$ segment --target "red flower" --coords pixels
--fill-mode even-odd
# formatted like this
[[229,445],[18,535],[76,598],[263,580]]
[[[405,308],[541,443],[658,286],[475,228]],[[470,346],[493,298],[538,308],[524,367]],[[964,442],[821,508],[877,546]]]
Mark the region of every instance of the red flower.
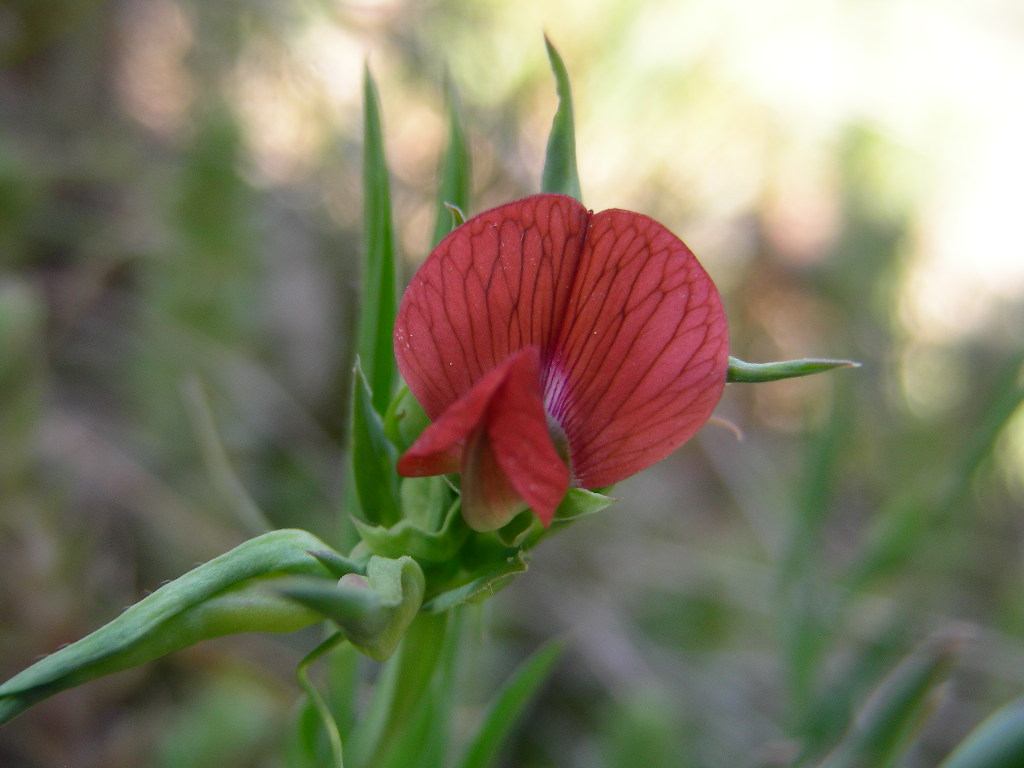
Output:
[[499,528],[528,505],[547,526],[569,486],[596,488],[612,485],[662,459],[694,435],[710,416],[725,386],[728,350],[727,324],[717,289],[689,249],[662,225],[640,214],[614,209],[594,214],[570,197],[545,193],[500,206],[470,219],[441,242],[418,271],[400,303],[394,338],[398,369],[433,422],[401,458],[397,470],[406,477],[462,472],[462,512],[472,528],[483,531]]

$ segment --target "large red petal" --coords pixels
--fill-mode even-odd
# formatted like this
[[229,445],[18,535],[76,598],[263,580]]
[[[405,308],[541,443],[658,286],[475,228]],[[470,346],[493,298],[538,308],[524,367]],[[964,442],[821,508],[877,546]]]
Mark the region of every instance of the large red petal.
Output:
[[593,216],[573,286],[569,306],[546,372],[545,388],[548,410],[563,427],[569,442],[574,485],[591,488],[613,484],[660,460],[690,438],[707,421],[725,386],[728,352],[727,324],[717,289],[689,249],[666,228],[646,216],[621,210],[607,210]]
[[551,348],[567,303],[589,216],[581,204],[569,197],[548,194],[529,197],[482,213],[455,230],[438,245],[415,275],[401,302],[395,328],[395,351],[400,373],[430,417],[435,419],[483,376],[519,349],[534,345],[544,354]]

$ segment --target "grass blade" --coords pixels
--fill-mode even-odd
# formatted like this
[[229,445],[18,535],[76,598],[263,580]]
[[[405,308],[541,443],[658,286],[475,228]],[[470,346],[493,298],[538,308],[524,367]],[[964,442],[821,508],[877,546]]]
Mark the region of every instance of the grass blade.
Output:
[[939,768],[1016,768],[1024,764],[1024,700],[1019,699],[1005,706],[989,717],[967,736],[941,764]]
[[485,768],[491,764],[512,728],[524,712],[530,699],[547,677],[552,667],[563,651],[562,643],[550,643],[543,646],[518,667],[497,695],[460,764],[460,768]]
[[884,768],[892,766],[934,709],[937,691],[948,675],[962,644],[963,635],[954,633],[925,643],[902,661],[878,687],[856,717],[851,729],[831,754],[817,768]]

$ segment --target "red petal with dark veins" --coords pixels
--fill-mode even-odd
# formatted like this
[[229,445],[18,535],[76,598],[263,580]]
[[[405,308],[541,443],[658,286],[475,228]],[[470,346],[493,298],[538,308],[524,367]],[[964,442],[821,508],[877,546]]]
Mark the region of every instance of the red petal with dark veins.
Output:
[[569,470],[552,443],[540,385],[540,356],[536,347],[529,347],[512,357],[505,382],[490,404],[488,415],[488,436],[498,465],[517,493],[536,513],[545,527],[549,525],[556,509],[569,487]]
[[540,385],[540,354],[533,345],[514,354],[488,373],[426,429],[399,461],[398,471],[405,476],[420,476],[462,471],[463,516],[472,528],[483,531],[500,528],[526,506],[533,508],[546,527],[569,486],[569,471],[557,453],[550,439]]
[[[482,418],[488,423],[470,475],[495,466],[494,488],[479,495],[497,500],[515,492],[543,516],[554,509],[555,472],[541,469],[550,458],[525,466],[523,445],[543,456],[552,445],[540,449],[539,421],[499,405],[526,392],[518,384],[507,392],[489,378],[498,368],[506,372],[510,356],[527,346],[539,349],[544,406],[564,431],[568,442],[573,485],[592,488],[613,484],[658,461],[689,439],[708,419],[724,388],[728,355],[727,325],[717,289],[687,247],[667,229],[646,216],[617,209],[591,215],[573,198],[544,193],[481,213],[451,233],[426,260],[404,295],[395,327],[395,350],[400,372],[434,423],[400,461],[403,474],[452,471],[472,435],[475,447]],[[537,494],[526,482],[536,472]],[[520,420],[528,437],[516,435]]]
[[576,200],[560,195],[540,195],[513,202],[477,215],[443,239],[415,275],[402,300],[396,322],[394,340],[399,371],[428,415],[434,420],[490,370],[503,362],[510,354],[531,344],[544,352],[550,348],[564,314],[589,215]]
[[693,436],[706,422],[722,394],[726,378],[728,351],[727,323],[717,289],[689,249],[667,229],[645,215],[620,210],[607,210],[593,216],[572,288],[570,302],[543,381],[548,410],[565,431],[569,443],[574,485],[590,488],[611,485],[659,461]]
[[398,461],[397,468],[400,475],[411,477],[420,477],[459,472],[464,445],[473,433],[483,428],[488,407],[495,393],[500,389],[506,378],[511,361],[490,371],[475,384],[465,395],[455,402],[429,425]]

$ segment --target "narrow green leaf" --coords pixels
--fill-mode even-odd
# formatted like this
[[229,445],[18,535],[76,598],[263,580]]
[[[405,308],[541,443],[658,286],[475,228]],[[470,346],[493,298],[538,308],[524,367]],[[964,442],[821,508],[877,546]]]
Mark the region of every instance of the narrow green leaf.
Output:
[[540,686],[547,678],[551,669],[563,651],[563,644],[555,642],[544,645],[516,669],[497,695],[469,746],[459,768],[487,768],[495,758],[512,728],[524,713],[529,702]]
[[330,575],[309,550],[328,550],[320,540],[303,530],[278,530],[250,540],[165,585],[92,634],[44,658],[0,686],[0,725],[35,703],[58,692],[99,677],[139,665],[206,639],[235,633],[252,631],[291,632],[320,620],[320,616],[265,589],[267,579],[287,573],[323,577]]
[[1024,764],[1024,699],[1018,699],[1003,707],[990,716],[965,738],[941,764],[938,768],[1018,768]]
[[368,67],[364,71],[364,159],[363,176],[364,208],[363,213],[364,251],[362,297],[357,350],[365,368],[375,410],[383,415],[390,401],[397,376],[392,346],[392,332],[397,309],[398,293],[389,180],[385,157],[378,94]]
[[952,634],[928,640],[901,662],[875,690],[838,746],[819,764],[818,768],[886,768],[894,763],[934,709],[938,687],[948,676],[964,639],[961,635]]
[[351,456],[353,475],[362,514],[369,522],[389,527],[401,519],[401,511],[398,478],[395,468],[398,457],[397,452],[384,433],[384,426],[380,415],[374,406],[372,394],[361,367],[361,361],[357,359],[354,371],[352,419],[352,447]]
[[541,192],[566,194],[582,202],[581,189],[577,170],[575,134],[571,89],[567,70],[559,54],[545,34],[545,43],[550,63],[555,78],[559,103],[549,136],[541,184]]
[[437,215],[432,242],[435,245],[459,223],[453,214],[452,207],[461,212],[469,209],[471,178],[471,163],[467,139],[462,123],[459,99],[454,85],[449,76],[446,76],[446,95],[448,118],[448,140],[446,152],[442,167],[438,196],[438,204]]
[[821,358],[808,358],[796,360],[764,363],[749,363],[730,356],[728,366],[727,383],[762,383],[817,374],[840,368],[860,367],[860,363],[852,361]]

